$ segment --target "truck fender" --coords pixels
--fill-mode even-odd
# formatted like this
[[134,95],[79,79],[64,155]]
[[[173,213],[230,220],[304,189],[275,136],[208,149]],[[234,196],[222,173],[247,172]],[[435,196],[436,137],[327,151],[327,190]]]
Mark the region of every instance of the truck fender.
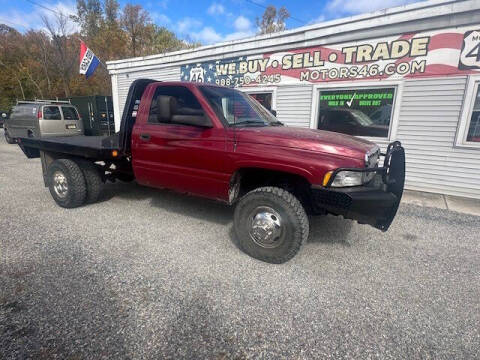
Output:
[[299,176],[312,183],[313,175],[308,171],[304,169],[298,167],[285,165],[282,164],[281,166],[275,164],[259,162],[243,162],[238,164],[230,179],[228,195],[229,197],[229,203],[231,204],[236,201],[240,193],[241,186],[242,180],[242,170],[249,169],[253,169],[273,171],[288,174]]

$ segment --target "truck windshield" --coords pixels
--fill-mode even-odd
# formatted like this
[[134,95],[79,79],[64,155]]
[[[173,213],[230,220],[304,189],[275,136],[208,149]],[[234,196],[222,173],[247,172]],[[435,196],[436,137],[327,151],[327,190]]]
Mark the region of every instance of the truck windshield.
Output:
[[219,118],[222,119],[231,126],[270,126],[283,125],[274,116],[259,103],[246,94],[234,89],[212,86],[199,86],[200,90],[214,110]]

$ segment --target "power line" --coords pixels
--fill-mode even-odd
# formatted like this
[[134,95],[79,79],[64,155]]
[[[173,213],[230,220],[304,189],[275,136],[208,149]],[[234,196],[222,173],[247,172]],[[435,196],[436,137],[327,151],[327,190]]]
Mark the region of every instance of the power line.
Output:
[[56,14],[61,15],[59,12],[50,8],[36,2],[32,0],[24,0],[32,4],[42,8],[46,10],[50,11]]
[[[257,6],[264,9],[267,9],[267,7],[252,0],[245,0],[246,2]],[[295,17],[290,15],[289,18],[298,22],[303,25],[307,24],[306,23],[306,21],[304,21]],[[26,0],[28,1],[30,0]]]
[[[63,15],[57,11],[38,3],[32,0],[24,0],[34,5],[42,8],[56,14],[61,15]],[[26,26],[18,23],[12,22],[12,21],[1,18],[0,17],[0,21],[5,23],[20,27],[27,30],[30,28]]]
[[27,29],[29,28],[24,25],[10,21],[11,20],[7,20],[0,18],[0,21],[5,23],[10,24],[14,26],[16,26],[26,29]]

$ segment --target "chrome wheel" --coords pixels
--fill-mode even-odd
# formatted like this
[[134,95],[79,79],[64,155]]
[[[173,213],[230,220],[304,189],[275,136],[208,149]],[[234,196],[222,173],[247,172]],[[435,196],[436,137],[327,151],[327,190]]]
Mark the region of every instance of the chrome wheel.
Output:
[[53,176],[53,184],[54,190],[56,194],[59,198],[64,198],[67,196],[68,190],[68,184],[67,180],[65,176],[62,172],[58,171],[56,171]]
[[281,245],[283,241],[283,235],[284,231],[281,216],[273,209],[267,206],[261,206],[254,209],[250,218],[250,225],[249,234],[253,241],[258,245],[264,248],[275,248]]

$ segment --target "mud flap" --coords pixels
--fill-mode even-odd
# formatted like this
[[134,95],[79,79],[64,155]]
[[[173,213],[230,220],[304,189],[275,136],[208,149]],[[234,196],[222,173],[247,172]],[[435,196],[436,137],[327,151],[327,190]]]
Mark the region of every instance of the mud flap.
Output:
[[25,146],[19,140],[18,144],[21,149],[27,158],[31,159],[34,158],[38,158],[40,157],[40,153],[39,149],[34,148]]

